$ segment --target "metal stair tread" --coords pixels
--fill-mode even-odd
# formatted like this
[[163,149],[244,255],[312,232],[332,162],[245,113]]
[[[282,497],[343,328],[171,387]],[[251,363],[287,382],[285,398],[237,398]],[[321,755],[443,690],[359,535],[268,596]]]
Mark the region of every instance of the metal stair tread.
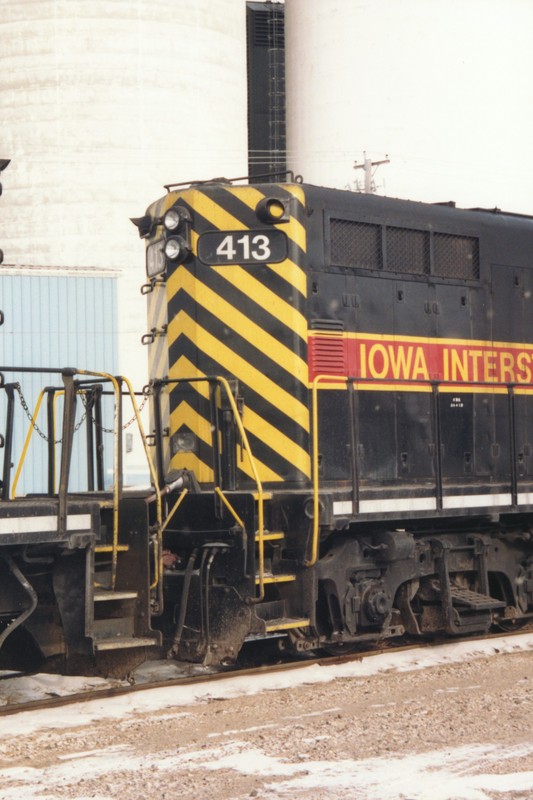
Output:
[[[264,573],[263,578],[263,583],[268,584],[288,582],[296,580],[296,575],[286,573],[276,574],[270,573]],[[255,579],[256,584],[260,584],[261,580],[260,575],[256,574]]]
[[468,608],[476,610],[488,610],[496,608],[502,608],[506,606],[506,602],[497,599],[487,595],[463,588],[451,586],[450,590],[453,606],[465,606]]
[[266,632],[273,632],[279,630],[286,630],[307,627],[310,625],[310,618],[301,618],[281,617],[283,618],[268,619],[264,620],[266,625]]
[[[282,532],[273,532],[265,531],[263,533],[262,540],[265,542],[270,541],[281,540],[285,538],[285,534]],[[255,541],[257,542],[261,541],[258,533],[255,536]]]
[[94,592],[94,602],[111,601],[115,601],[135,599],[139,596],[136,591],[118,591],[102,589],[99,589]]
[[138,647],[155,647],[159,645],[159,641],[157,637],[153,638],[147,637],[114,637],[110,638],[94,639],[94,646],[96,651],[117,650]]

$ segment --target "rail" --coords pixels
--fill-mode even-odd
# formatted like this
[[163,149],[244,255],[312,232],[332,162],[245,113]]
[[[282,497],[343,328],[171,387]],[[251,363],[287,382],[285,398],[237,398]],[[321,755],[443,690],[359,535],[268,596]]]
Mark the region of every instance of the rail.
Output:
[[[494,643],[490,650],[491,656],[512,652],[531,653],[531,624],[518,630],[501,632],[485,635],[467,635],[461,638],[448,636],[430,641],[417,642],[409,641],[377,642],[366,650],[359,650],[340,655],[321,656],[311,657],[303,662],[301,658],[280,661],[278,653],[275,662],[260,662],[259,666],[247,666],[223,667],[216,671],[199,671],[193,675],[188,668],[180,675],[170,679],[163,677],[158,681],[156,676],[149,681],[116,685],[105,684],[96,689],[85,678],[72,683],[71,693],[66,693],[62,675],[48,675],[46,684],[40,694],[33,699],[17,702],[17,696],[27,697],[26,678],[23,673],[6,673],[0,680],[9,684],[6,703],[0,707],[0,717],[13,716],[23,712],[63,707],[78,703],[146,692],[158,688],[168,689],[179,686],[191,686],[230,680],[234,677],[238,679],[263,676],[267,673],[280,674],[305,669],[307,674],[311,666],[332,667],[337,671],[340,665],[353,663],[386,655],[398,654],[398,661],[406,654],[412,653],[413,663],[419,663],[420,655],[417,651],[427,652],[428,647],[446,652],[452,642],[459,645],[460,651],[473,641],[477,650],[483,641]],[[16,692],[19,680],[22,685],[22,693]],[[166,675],[165,670],[161,668],[161,675]],[[462,658],[459,652],[458,664]]]

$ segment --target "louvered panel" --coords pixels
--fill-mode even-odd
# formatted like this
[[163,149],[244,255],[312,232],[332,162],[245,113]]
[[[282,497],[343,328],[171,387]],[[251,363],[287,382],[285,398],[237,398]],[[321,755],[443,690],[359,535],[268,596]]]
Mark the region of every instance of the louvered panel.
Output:
[[317,336],[313,337],[310,352],[310,358],[311,374],[316,375],[347,375],[347,361],[344,337],[342,332],[316,331]]

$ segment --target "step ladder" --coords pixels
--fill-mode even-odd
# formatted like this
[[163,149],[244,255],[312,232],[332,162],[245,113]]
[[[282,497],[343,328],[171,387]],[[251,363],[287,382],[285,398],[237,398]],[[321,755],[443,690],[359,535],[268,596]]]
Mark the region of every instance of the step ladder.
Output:
[[[430,543],[437,568],[438,579],[433,582],[434,589],[440,597],[446,625],[447,633],[462,634],[488,631],[493,621],[493,612],[506,607],[506,602],[492,597],[488,593],[488,581],[483,543],[476,537],[471,537],[471,541],[466,545],[455,546],[443,540],[434,540]],[[458,550],[465,551],[472,559],[480,586],[480,591],[475,591],[452,584],[450,576],[450,554]]]
[[156,647],[159,643],[159,638],[157,632],[152,636],[143,636],[135,635],[136,625],[138,593],[134,591],[118,591],[99,588],[94,590],[93,603],[92,638],[95,652],[112,651],[143,647]]
[[86,636],[91,640],[95,656],[106,653],[118,653],[114,660],[118,663],[128,661],[128,650],[136,661],[142,661],[145,657],[139,658],[140,649],[159,647],[161,640],[161,633],[149,629],[148,587],[145,587],[144,597],[138,588],[122,588],[127,582],[128,560],[139,556],[134,556],[128,545],[116,544],[114,545],[96,545],[94,555],[93,586],[87,587]]

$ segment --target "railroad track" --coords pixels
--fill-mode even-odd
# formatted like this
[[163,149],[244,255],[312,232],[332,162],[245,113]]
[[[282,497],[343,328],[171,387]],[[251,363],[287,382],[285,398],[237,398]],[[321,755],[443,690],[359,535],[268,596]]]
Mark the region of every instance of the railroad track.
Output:
[[[299,669],[310,666],[325,666],[340,665],[363,660],[392,652],[402,652],[442,646],[460,642],[490,641],[524,635],[533,631],[533,623],[517,631],[497,633],[487,636],[474,636],[457,639],[448,639],[400,644],[389,642],[386,646],[378,647],[365,651],[314,658],[304,658],[294,661],[241,668],[237,666],[201,674],[189,674],[174,678],[155,681],[149,681],[138,684],[125,683],[118,686],[106,686],[67,694],[55,695],[52,688],[48,697],[0,706],[0,716],[8,716],[28,711],[57,708],[78,703],[87,703],[91,701],[119,697],[135,693],[157,689],[198,685],[209,682],[216,682],[232,677],[251,677]],[[28,675],[21,676],[17,673],[2,677],[15,680],[24,680]],[[183,666],[190,672],[192,665],[188,664]],[[58,685],[63,676],[57,675]]]

